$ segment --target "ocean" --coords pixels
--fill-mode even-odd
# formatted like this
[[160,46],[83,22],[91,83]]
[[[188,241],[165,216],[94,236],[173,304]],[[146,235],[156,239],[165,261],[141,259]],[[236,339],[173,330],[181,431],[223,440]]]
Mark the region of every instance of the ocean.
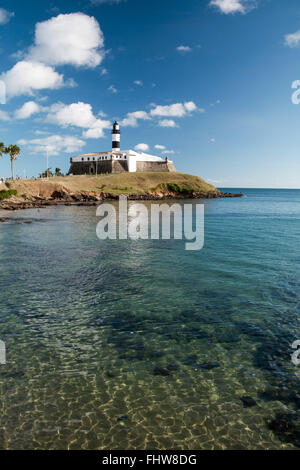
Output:
[[40,210],[34,209],[8,214],[10,221],[0,224],[0,338],[6,345],[6,365],[0,365],[0,449],[296,449],[300,447],[299,389],[300,369],[291,359],[293,342],[300,339],[300,190],[233,189],[244,194],[244,198],[205,200],[205,244],[201,251],[185,251],[185,240],[99,240],[96,235],[96,207],[59,206]]

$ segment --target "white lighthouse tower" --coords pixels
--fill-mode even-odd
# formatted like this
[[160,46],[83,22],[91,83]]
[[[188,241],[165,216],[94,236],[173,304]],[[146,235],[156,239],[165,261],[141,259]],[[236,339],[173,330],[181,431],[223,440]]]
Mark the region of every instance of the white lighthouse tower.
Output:
[[120,127],[118,123],[118,122],[115,121],[113,125],[112,136],[112,151],[115,152],[119,152],[120,150]]
[[155,172],[176,172],[174,164],[168,158],[164,159],[161,157],[141,152],[141,153],[134,150],[121,150],[120,143],[120,126],[116,120],[113,125],[112,134],[112,150],[108,152],[97,152],[78,155],[71,158],[71,166],[68,174],[80,175],[78,174],[120,173],[125,171],[130,172]]

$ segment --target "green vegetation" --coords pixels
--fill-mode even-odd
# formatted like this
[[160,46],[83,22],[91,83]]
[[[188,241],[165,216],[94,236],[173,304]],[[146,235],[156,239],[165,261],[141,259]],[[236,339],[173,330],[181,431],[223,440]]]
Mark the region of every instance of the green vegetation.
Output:
[[54,176],[52,171],[51,168],[47,168],[47,170],[43,172],[39,175],[41,179],[42,178],[47,178],[52,177]]
[[24,199],[27,199],[27,194],[23,193],[25,194],[23,194],[20,196]]
[[173,182],[169,183],[165,183],[167,184],[162,183],[158,184],[155,188],[152,188],[152,191],[156,191],[160,189],[163,192],[172,192],[178,194],[186,195],[191,194],[198,191],[202,191],[203,189],[200,190],[197,186],[192,187],[189,184],[188,187],[184,187],[177,183],[171,183]]
[[187,195],[196,192],[216,192],[217,190],[214,186],[207,183],[201,178],[196,176],[181,173],[169,172],[145,172],[129,173],[101,175],[84,175],[60,177],[55,177],[51,178],[46,181],[41,179],[35,180],[29,179],[11,182],[11,187],[18,190],[18,194],[27,194],[28,197],[35,196],[50,197],[54,191],[66,191],[70,193],[92,193],[99,194],[100,192],[109,193],[116,195],[121,194],[134,194],[139,195],[147,193],[159,192],[166,193],[174,192],[183,195]]
[[183,187],[176,183],[168,183],[167,186],[168,190],[179,194],[190,194],[198,190],[191,188],[187,188]]
[[79,176],[70,176],[62,178],[52,178],[53,183],[61,183],[64,187],[73,192],[93,191],[98,192],[102,191],[107,193],[120,194],[141,194],[147,192],[151,192],[159,189],[163,192],[176,192],[182,194],[189,194],[193,192],[200,192],[217,191],[215,187],[205,182],[202,178],[195,176],[182,173],[148,172],[127,173],[126,173],[91,176],[77,175]]
[[55,168],[55,169],[54,173],[51,168],[48,168],[38,176],[41,178],[51,178],[55,176],[55,177],[59,177],[63,176],[63,175],[60,168]]
[[11,164],[11,168],[12,180],[14,180],[14,163],[17,159],[21,152],[21,150],[18,145],[16,145],[12,144],[7,147],[6,148],[3,142],[0,142],[0,157],[3,158],[3,154],[8,154],[10,157]]
[[9,189],[5,190],[1,190],[0,193],[0,200],[8,199],[13,196],[17,196],[18,193],[17,190],[13,189]]
[[11,167],[12,180],[14,180],[14,163],[17,159],[21,152],[20,148],[16,145],[9,145],[9,146],[5,148],[5,153],[10,155]]
[[5,153],[5,146],[3,142],[0,142],[0,157],[3,158],[3,154]]
[[113,187],[108,190],[107,187],[104,191],[105,185],[102,189],[103,192],[107,192],[115,194],[127,194],[134,193],[134,192],[133,188],[129,187]]

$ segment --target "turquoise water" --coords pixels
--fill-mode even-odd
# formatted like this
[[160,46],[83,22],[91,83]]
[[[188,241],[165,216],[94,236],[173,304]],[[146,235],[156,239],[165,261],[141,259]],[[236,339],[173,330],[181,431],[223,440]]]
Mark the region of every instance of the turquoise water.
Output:
[[[57,207],[12,213],[10,221],[0,225],[0,339],[6,342],[8,364],[0,366],[0,449],[295,449],[300,445],[299,428],[299,369],[291,361],[291,343],[300,337],[299,309],[300,295],[300,190],[244,190],[246,198],[205,201],[205,247],[200,251],[184,251],[184,241],[156,241],[146,240],[99,241],[95,233],[97,221],[95,207]],[[274,425],[274,419],[290,423],[288,427]],[[30,219],[32,224],[21,223]]]

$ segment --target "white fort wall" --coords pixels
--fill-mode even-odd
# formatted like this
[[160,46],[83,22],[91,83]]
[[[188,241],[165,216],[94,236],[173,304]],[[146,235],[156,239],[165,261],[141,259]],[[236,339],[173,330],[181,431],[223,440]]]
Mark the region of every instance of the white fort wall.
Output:
[[[128,169],[129,172],[137,172],[137,162],[158,162],[163,163],[165,160],[160,157],[148,154],[142,153],[138,153],[132,150],[128,150],[126,151],[113,152],[91,153],[77,156],[71,158],[71,163],[84,163],[101,161],[110,160],[123,160],[127,161]],[[169,160],[169,163],[173,163],[173,162]]]

